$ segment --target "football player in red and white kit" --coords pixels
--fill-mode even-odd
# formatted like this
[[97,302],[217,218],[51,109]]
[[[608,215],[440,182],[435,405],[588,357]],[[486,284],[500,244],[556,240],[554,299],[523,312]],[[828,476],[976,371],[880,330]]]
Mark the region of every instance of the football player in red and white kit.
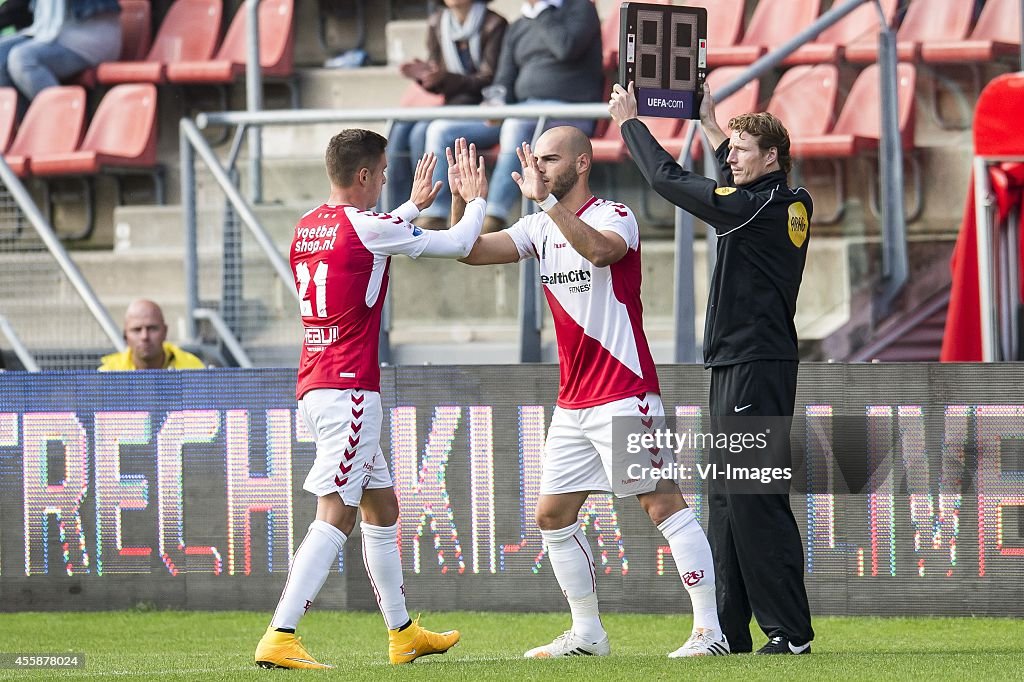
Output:
[[[544,450],[540,494],[536,517],[555,576],[570,605],[573,627],[551,643],[525,652],[529,658],[608,654],[611,646],[599,616],[594,563],[589,543],[578,522],[578,513],[591,492],[612,492],[612,418],[628,415],[648,430],[664,419],[658,379],[642,325],[640,240],[636,219],[625,205],[594,197],[588,187],[593,153],[588,137],[572,126],[549,129],[538,139],[535,153],[527,143],[517,150],[524,172],[512,174],[526,198],[536,201],[544,211],[526,216],[503,232],[481,236],[464,262],[474,265],[510,263],[527,258],[539,259],[539,276],[554,319],[560,367],[560,389]],[[719,655],[730,652],[717,618],[714,569],[708,540],[675,481],[649,477],[634,487],[639,502],[666,539],[694,609],[694,628],[687,642],[669,656]],[[651,468],[663,468],[671,453],[652,453]],[[460,204],[453,201],[453,215],[459,215]]]
[[453,191],[467,207],[461,220],[447,231],[423,231],[409,222],[436,198],[442,184],[430,182],[437,159],[427,154],[417,164],[411,199],[390,214],[373,213],[385,182],[385,138],[368,130],[346,129],[334,137],[328,145],[325,160],[332,190],[327,202],[304,215],[296,227],[289,257],[299,295],[304,334],[296,392],[300,413],[316,441],[316,458],[303,488],[318,497],[316,518],[293,556],[287,581],[271,624],[255,651],[255,662],[262,667],[329,669],[311,657],[294,634],[298,621],[314,601],[354,526],[357,506],[361,511],[362,548],[368,576],[389,631],[389,660],[395,664],[408,663],[421,656],[445,652],[459,641],[459,632],[430,633],[408,617],[397,535],[398,504],[379,440],[382,422],[378,342],[391,255],[455,258],[467,256],[480,233],[486,206],[487,182],[483,161],[461,140],[453,159],[460,183]]

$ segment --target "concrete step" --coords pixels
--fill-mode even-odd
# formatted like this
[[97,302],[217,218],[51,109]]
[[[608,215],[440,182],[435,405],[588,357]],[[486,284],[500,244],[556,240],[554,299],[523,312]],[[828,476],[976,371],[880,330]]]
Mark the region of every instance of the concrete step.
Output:
[[[115,209],[115,252],[123,253],[135,250],[171,249],[179,251],[184,248],[184,231],[181,206],[122,206]],[[254,210],[262,225],[274,241],[284,248],[290,243],[295,224],[304,213],[309,210],[310,204],[264,204],[256,206]],[[205,250],[216,250],[223,247],[223,229],[225,214],[222,208],[208,208],[197,213],[198,226],[197,235],[199,248]],[[243,223],[239,222],[243,245],[250,250],[255,249],[255,239],[250,236]]]
[[[480,269],[433,259],[411,260],[397,257],[392,264],[392,299],[394,324],[436,325],[467,320],[514,321],[518,311],[519,266],[514,264]],[[145,295],[160,299],[162,295],[185,291],[181,250],[133,248],[116,253],[94,252],[75,254],[75,262],[100,297],[105,301],[131,292],[132,297]],[[848,316],[849,284],[846,243],[842,239],[813,239],[798,307],[798,325],[805,335],[823,335]],[[673,244],[653,241],[644,244],[644,304],[649,316],[671,316],[672,303]],[[286,284],[280,282],[262,254],[247,248],[244,253],[244,298],[259,300],[270,311],[282,311],[288,316],[292,315],[293,300]],[[200,298],[218,298],[221,284],[221,259],[219,250],[211,249],[200,252]],[[698,327],[702,319],[707,293],[704,242],[697,242],[695,273]],[[19,268],[31,267],[27,260],[46,262],[48,255],[23,254],[6,258],[18,258]],[[42,296],[66,296],[66,285],[58,281],[52,291],[38,292]]]
[[389,66],[397,66],[407,61],[415,59],[428,60],[427,45],[428,26],[426,21],[420,20],[397,20],[388,22],[386,28],[387,62]]
[[302,108],[317,109],[370,109],[397,106],[408,82],[394,66],[374,66],[351,70],[331,69],[303,69],[299,73]]

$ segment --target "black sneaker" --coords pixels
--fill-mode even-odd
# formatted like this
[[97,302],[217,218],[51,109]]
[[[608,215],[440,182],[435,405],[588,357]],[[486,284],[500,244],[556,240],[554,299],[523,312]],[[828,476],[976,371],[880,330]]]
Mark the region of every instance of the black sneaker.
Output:
[[768,655],[779,654],[784,655],[788,654],[793,655],[797,655],[811,653],[810,642],[799,646],[795,645],[784,636],[780,635],[776,635],[771,637],[765,645],[755,652],[755,655]]

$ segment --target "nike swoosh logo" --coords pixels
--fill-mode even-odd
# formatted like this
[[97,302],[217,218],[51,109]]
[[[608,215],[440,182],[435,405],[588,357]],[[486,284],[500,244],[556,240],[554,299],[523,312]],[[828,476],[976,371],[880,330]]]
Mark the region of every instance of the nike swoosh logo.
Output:
[[743,411],[752,406],[752,404],[748,404],[742,407],[734,407],[734,412],[738,413]]
[[398,654],[401,656],[408,656],[415,655],[417,651],[418,650],[414,648],[409,651]]
[[292,658],[290,657],[285,659],[286,660],[310,664],[318,664],[318,662],[316,661],[306,659],[296,658]]

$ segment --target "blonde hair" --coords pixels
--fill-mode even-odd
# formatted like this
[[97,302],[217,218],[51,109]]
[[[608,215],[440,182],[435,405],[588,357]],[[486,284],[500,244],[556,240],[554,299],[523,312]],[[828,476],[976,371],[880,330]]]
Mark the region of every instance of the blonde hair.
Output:
[[780,168],[788,174],[792,166],[792,161],[790,155],[790,138],[787,130],[780,120],[771,113],[762,112],[745,114],[732,118],[727,125],[733,132],[744,132],[753,137],[757,138],[759,149],[766,151],[774,147],[777,151]]

